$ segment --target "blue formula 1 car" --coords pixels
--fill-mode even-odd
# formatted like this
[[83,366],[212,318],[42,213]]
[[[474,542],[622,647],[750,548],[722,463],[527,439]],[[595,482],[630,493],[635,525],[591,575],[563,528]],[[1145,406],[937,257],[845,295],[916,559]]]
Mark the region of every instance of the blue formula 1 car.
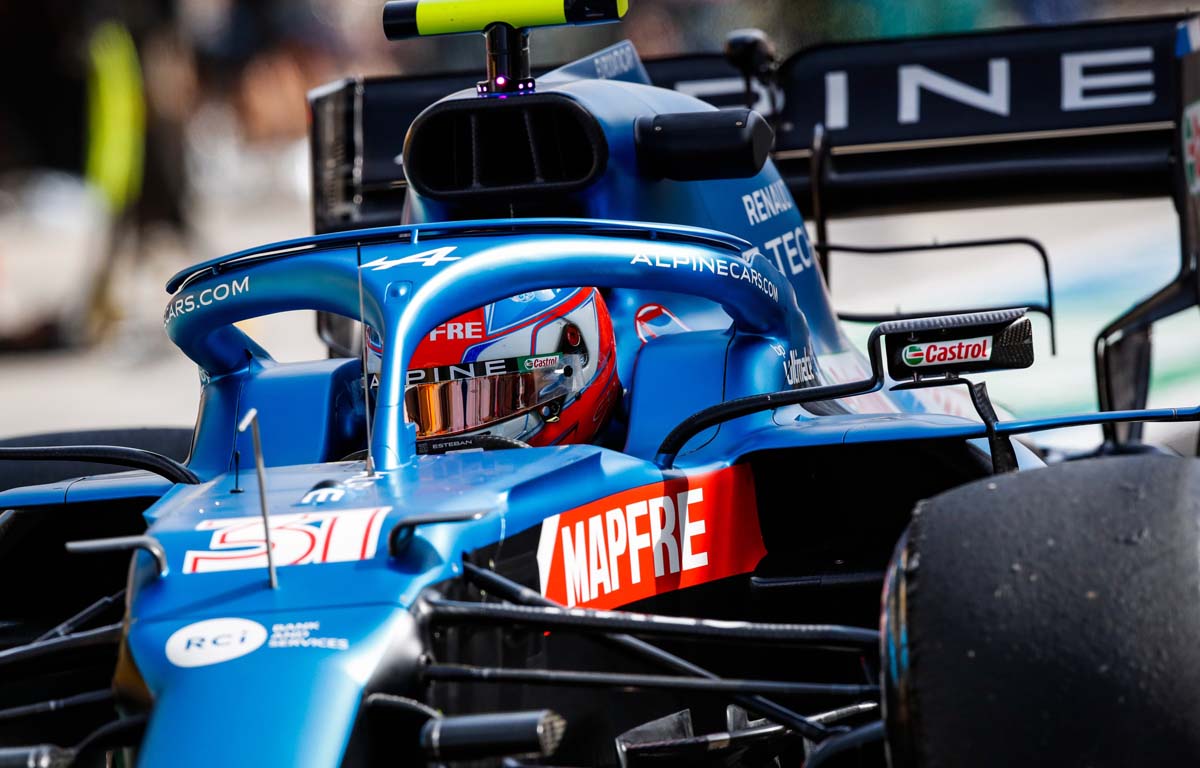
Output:
[[[164,330],[200,368],[204,395],[186,463],[131,446],[2,447],[0,459],[92,461],[136,470],[9,489],[0,496],[0,765],[286,766],[463,765],[977,766],[1182,764],[1200,759],[1200,478],[1194,461],[1140,444],[1131,423],[1200,420],[1200,408],[1144,410],[1150,324],[1196,302],[1194,165],[1179,154],[1196,91],[1198,23],[1178,18],[819,48],[777,65],[763,35],[735,35],[727,55],[642,63],[627,43],[536,77],[528,65],[530,27],[617,20],[625,2],[398,0],[383,11],[390,37],[485,32],[488,78],[418,111],[411,104],[458,76],[337,83],[312,95],[316,235],[203,262],[171,280]],[[1184,266],[1177,281],[1114,323],[1096,345],[1105,412],[1031,421],[1000,420],[980,375],[1033,365],[1032,326],[1024,308],[985,307],[939,317],[880,316],[864,350],[848,342],[827,294],[825,218],[858,209],[1010,197],[1033,184],[1038,194],[1175,194],[1183,222]],[[236,325],[250,317],[315,309],[330,359],[281,365]],[[1111,437],[1096,455],[1054,463],[1016,436],[1078,424],[1104,424]],[[690,94],[757,104],[718,109]],[[818,224],[811,243],[797,201]]]

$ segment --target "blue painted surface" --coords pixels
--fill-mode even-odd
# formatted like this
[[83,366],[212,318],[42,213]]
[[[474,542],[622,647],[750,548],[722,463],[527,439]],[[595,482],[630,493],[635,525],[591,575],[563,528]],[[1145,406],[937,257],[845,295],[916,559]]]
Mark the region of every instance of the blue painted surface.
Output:
[[[172,487],[142,473],[0,493],[0,506],[162,495],[145,516],[167,553],[169,574],[160,579],[143,555],[131,584],[128,641],[132,657],[157,701],[140,759],[147,766],[216,764],[334,766],[341,760],[365,687],[411,619],[408,609],[426,587],[459,574],[462,552],[494,543],[575,506],[665,478],[652,460],[660,441],[683,417],[722,400],[786,388],[789,354],[811,357],[813,376],[799,385],[831,384],[833,354],[866,363],[839,329],[794,203],[771,195],[780,178],[772,163],[751,179],[699,182],[649,181],[638,176],[632,124],[639,115],[710,108],[689,97],[639,84],[636,70],[626,80],[570,80],[597,60],[545,78],[539,92],[559,92],[595,113],[609,142],[609,164],[601,180],[576,195],[588,218],[445,223],[455,211],[410,191],[410,225],[297,239],[206,262],[173,277],[165,325],[172,340],[202,368],[204,389],[191,466],[205,483]],[[630,413],[624,453],[586,445],[417,457],[412,426],[403,421],[402,396],[408,357],[428,330],[467,310],[526,291],[574,286],[603,287],[616,325],[619,369]],[[983,427],[968,419],[932,414],[918,394],[880,392],[876,402],[900,413],[872,414],[845,400],[836,415],[816,417],[797,407],[745,416],[695,436],[668,476],[712,471],[755,452],[793,447],[935,438],[981,439]],[[359,318],[361,274],[363,318],[386,339],[373,436],[380,476],[365,478],[363,462],[333,462],[335,449],[362,418],[358,361],[337,360],[291,365],[277,363],[233,324],[266,314],[306,308]],[[280,566],[278,591],[268,588],[265,568],[188,573],[197,552],[254,553],[253,541],[239,538],[225,550],[217,537],[237,518],[244,534],[260,511],[248,435],[237,435],[236,423],[250,407],[258,408],[264,432],[267,497],[274,520],[300,515],[280,537],[332,539],[332,514],[381,509],[377,535],[355,560]],[[277,624],[316,622],[323,637],[344,641],[345,648],[259,646],[244,655],[204,666],[180,667],[166,656],[169,637],[199,622],[222,618],[252,621],[270,631]],[[386,534],[407,516],[450,511],[483,511],[480,520],[418,527],[412,545],[395,560],[387,555]],[[689,331],[643,343],[637,336],[636,313],[648,304],[667,305]],[[321,505],[300,503],[314,484],[331,480],[341,483],[346,495]],[[223,647],[238,637],[200,638]],[[1022,450],[1023,467],[1038,463]]]
[[538,78],[537,85],[543,92],[547,85],[557,82],[567,82],[580,79],[602,79],[611,81],[616,80],[651,85],[651,79],[636,50],[630,41],[622,41],[613,45],[558,68]]
[[61,504],[65,502],[66,494],[73,481],[62,481],[43,485],[13,488],[6,491],[0,492],[0,511],[6,509]]
[[14,488],[0,493],[0,509],[51,505],[67,503],[93,503],[132,498],[158,499],[174,487],[171,482],[149,472],[139,471],[130,471],[71,479],[43,485]]
[[[388,652],[391,638],[412,619],[406,614],[375,606],[350,606],[333,610],[281,611],[264,610],[251,614],[215,610],[214,616],[240,618],[261,624],[269,634],[277,624],[318,623],[321,638],[345,641],[345,648],[263,646],[244,656],[209,666],[186,668],[145,663],[140,668],[150,689],[156,692],[156,709],[140,749],[139,764],[181,766],[243,765],[276,766],[338,766],[356,716],[363,686]],[[128,636],[134,658],[155,659],[180,625],[169,621],[140,621]]]
[[[567,235],[518,232],[501,238],[424,238],[420,244],[384,244],[306,252],[253,265],[229,268],[215,276],[195,278],[173,301],[166,324],[168,334],[210,377],[247,376],[259,378],[274,365],[269,359],[256,359],[233,322],[265,314],[298,309],[321,309],[352,317],[358,315],[358,258],[377,267],[362,269],[365,319],[387,339],[379,388],[374,448],[381,468],[397,468],[412,460],[415,443],[400,414],[407,359],[426,332],[470,307],[497,301],[517,293],[562,285],[587,284],[603,287],[649,288],[696,295],[722,306],[732,320],[734,331],[751,346],[805,351],[814,345],[790,284],[765,257],[707,244],[583,234]],[[227,429],[239,418],[236,412],[211,411],[207,402],[196,447],[198,455],[208,456],[211,440],[228,438],[219,428],[212,437],[205,424],[211,417]],[[280,425],[297,432],[280,436],[286,442],[310,438],[303,424]],[[783,366],[772,367],[773,389],[785,388]],[[227,393],[218,403],[234,407],[240,400]],[[747,376],[761,375],[751,368]]]

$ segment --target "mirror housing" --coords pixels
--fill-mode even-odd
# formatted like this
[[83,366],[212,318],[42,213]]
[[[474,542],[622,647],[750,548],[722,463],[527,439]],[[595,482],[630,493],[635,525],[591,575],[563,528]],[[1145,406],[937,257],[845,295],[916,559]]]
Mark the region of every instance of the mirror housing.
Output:
[[926,318],[885,323],[878,327],[884,336],[889,376],[899,381],[912,380],[943,376],[950,378],[967,373],[997,370],[1029,368],[1034,362],[1031,324],[1024,307],[987,312]]
[[777,65],[778,57],[775,45],[764,31],[754,28],[733,30],[726,38],[723,52],[726,60],[747,79],[755,78],[765,82],[771,77]]

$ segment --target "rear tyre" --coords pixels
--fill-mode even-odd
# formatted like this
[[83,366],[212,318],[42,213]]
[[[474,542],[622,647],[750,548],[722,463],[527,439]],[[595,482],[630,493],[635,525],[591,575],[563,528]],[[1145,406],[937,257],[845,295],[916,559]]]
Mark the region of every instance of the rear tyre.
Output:
[[889,759],[893,768],[959,766],[1010,768],[1017,765],[1108,766],[1200,764],[1200,497],[1200,461],[1160,456],[1138,456],[1091,460],[987,479],[958,488],[917,505],[909,530],[897,546],[884,591],[883,644]]

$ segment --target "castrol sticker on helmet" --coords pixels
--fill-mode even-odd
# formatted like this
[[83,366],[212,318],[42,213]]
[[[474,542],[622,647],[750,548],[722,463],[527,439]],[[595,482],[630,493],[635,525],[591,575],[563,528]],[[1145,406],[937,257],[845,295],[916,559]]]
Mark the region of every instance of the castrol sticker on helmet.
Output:
[[526,372],[550,369],[552,370],[560,367],[562,359],[560,355],[556,354],[551,355],[533,356],[528,356],[519,358],[517,367],[520,372]]
[[702,475],[680,478],[624,491],[543,520],[537,555],[541,592],[545,597],[565,605],[606,609],[622,606],[644,598],[752,571],[765,554],[760,531],[751,470],[746,466],[737,466]]

